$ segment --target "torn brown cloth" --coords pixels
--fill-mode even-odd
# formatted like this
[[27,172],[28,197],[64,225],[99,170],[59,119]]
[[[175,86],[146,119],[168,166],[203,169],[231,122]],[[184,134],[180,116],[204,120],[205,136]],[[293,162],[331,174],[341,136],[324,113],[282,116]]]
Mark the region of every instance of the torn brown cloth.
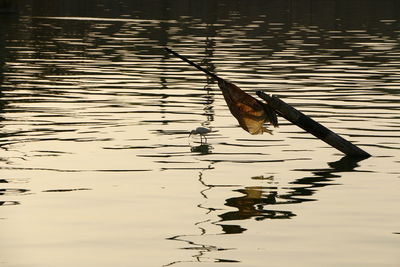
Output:
[[226,81],[222,79],[218,79],[218,84],[223,94],[225,100],[228,106],[230,111],[234,117],[238,120],[239,124],[242,128],[248,132],[253,135],[262,134],[265,132],[272,134],[272,130],[267,129],[263,123],[270,122],[273,126],[278,127],[278,123],[276,114],[274,110],[266,104],[256,99],[248,94],[232,83]]

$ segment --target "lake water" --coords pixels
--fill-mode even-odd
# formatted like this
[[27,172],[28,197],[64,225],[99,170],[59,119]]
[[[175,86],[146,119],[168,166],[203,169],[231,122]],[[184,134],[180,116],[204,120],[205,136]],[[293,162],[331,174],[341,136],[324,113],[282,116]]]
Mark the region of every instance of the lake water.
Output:
[[[237,266],[400,266],[400,48],[399,43],[400,25],[397,1],[371,2],[349,1],[347,9],[341,1],[326,1],[322,6],[316,1],[249,1],[198,1],[120,1],[116,3],[93,0],[82,3],[75,1],[21,1],[19,14],[0,14],[1,93],[0,98],[0,198],[0,266],[218,266],[230,264]],[[352,159],[281,118],[273,135],[251,135],[241,129],[229,110],[216,83],[186,63],[165,53],[166,45],[237,85],[253,96],[258,89],[277,96],[371,154],[369,159]],[[212,131],[203,143],[198,136],[188,137],[189,131],[199,126],[210,127]]]

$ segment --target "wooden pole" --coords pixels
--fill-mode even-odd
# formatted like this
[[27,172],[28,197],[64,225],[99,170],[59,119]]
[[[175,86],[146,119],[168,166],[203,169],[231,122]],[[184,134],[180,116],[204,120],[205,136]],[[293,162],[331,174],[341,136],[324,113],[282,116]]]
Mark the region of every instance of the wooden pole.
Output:
[[[266,101],[268,105],[284,118],[308,132],[347,155],[353,157],[366,158],[371,156],[371,155],[338,135],[299,111],[275,96],[270,96],[261,91],[257,91],[257,95],[261,98]],[[165,50],[170,53],[195,67],[199,70],[219,81],[223,79],[203,68],[185,57],[166,47]]]
[[340,151],[349,156],[353,157],[366,158],[371,156],[371,155],[343,138],[299,111],[276,96],[273,95],[271,96],[261,91],[257,91],[257,95],[268,103],[276,112],[289,121],[296,125]]
[[167,47],[163,48],[168,52],[181,59],[189,64],[193,66],[199,70],[205,73],[213,78],[218,81],[223,79],[219,77],[215,74],[210,72],[202,67],[195,63],[183,56],[170,49]]

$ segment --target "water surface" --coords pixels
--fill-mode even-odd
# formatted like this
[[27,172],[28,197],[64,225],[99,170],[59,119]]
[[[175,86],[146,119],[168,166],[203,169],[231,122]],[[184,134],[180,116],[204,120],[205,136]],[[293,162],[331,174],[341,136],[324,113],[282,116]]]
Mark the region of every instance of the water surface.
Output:
[[[376,16],[368,17],[363,14],[373,8],[368,3],[356,18],[336,6],[336,16],[324,16],[326,8],[316,6],[314,10],[264,4],[244,6],[222,2],[197,5],[156,4],[135,9],[123,1],[120,7],[101,1],[91,1],[87,8],[74,3],[44,7],[38,2],[20,6],[20,14],[0,15],[1,94],[0,103],[1,134],[0,139],[0,219],[2,237],[0,261],[4,266],[212,266],[228,263],[246,266],[398,266],[399,231],[400,123],[400,57],[398,16],[390,13],[386,2],[376,8]],[[278,95],[287,102],[373,155],[365,160],[351,159],[283,119],[273,135],[251,135],[241,129],[231,115],[215,82],[189,65],[169,55],[162,49],[167,45],[255,96],[256,89]],[[188,138],[189,131],[199,126],[210,127],[213,131],[203,143],[198,136]]]

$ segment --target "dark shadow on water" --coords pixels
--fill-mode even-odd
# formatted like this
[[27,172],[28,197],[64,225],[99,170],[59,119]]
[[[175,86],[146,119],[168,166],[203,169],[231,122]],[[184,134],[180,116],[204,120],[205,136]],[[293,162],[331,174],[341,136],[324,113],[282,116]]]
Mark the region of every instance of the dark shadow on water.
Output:
[[[294,171],[310,172],[313,176],[307,176],[300,179],[295,180],[290,184],[302,186],[294,188],[294,192],[287,197],[298,203],[302,202],[306,199],[303,197],[309,197],[315,194],[316,189],[331,185],[338,184],[334,180],[342,176],[337,173],[343,172],[347,172],[354,171],[355,168],[359,166],[358,163],[364,159],[361,158],[354,158],[346,156],[337,161],[328,163],[329,168],[315,169],[295,169]],[[362,172],[361,170],[356,172]],[[310,199],[313,200],[318,200],[316,199]]]
[[[330,168],[314,169],[296,169],[295,171],[309,172],[314,175],[304,177],[297,179],[291,183],[296,186],[286,188],[270,187],[247,187],[233,191],[242,193],[243,196],[226,199],[226,206],[237,208],[237,211],[231,211],[218,215],[222,220],[216,224],[221,226],[224,231],[225,227],[221,222],[230,221],[238,221],[252,218],[259,221],[267,219],[290,219],[297,215],[288,210],[282,210],[270,209],[274,206],[288,204],[299,204],[305,202],[314,201],[318,200],[314,196],[318,189],[326,186],[339,184],[333,180],[341,178],[340,172],[349,172],[354,170],[362,159],[349,157],[346,156],[337,161],[327,163]],[[277,193],[283,189],[288,193]],[[223,232],[227,234],[236,233],[238,232]]]
[[[346,172],[359,171],[355,169],[363,159],[352,158],[346,156],[337,161],[327,163],[328,168],[312,169],[296,169],[293,171],[309,172],[311,175],[294,180],[289,187],[269,186],[250,186],[231,190],[234,195],[241,192],[242,196],[229,197],[225,201],[225,206],[237,209],[224,212],[219,208],[209,207],[199,204],[198,207],[207,211],[206,214],[211,214],[217,212],[220,220],[214,222],[211,215],[209,220],[197,222],[195,225],[201,232],[200,236],[209,235],[214,235],[207,232],[209,224],[221,226],[221,234],[240,234],[248,230],[239,224],[240,221],[252,219],[260,221],[279,219],[292,219],[298,215],[289,210],[283,209],[276,209],[277,205],[300,204],[304,202],[319,200],[315,196],[319,189],[326,186],[339,184],[336,180],[341,177],[340,172]],[[221,262],[220,259],[207,257],[207,252],[216,251],[229,250],[235,248],[223,248],[194,242],[190,238],[197,235],[189,235],[183,234],[168,238],[169,240],[180,241],[188,244],[181,249],[195,250],[196,254],[192,256],[195,259],[187,261],[178,260],[163,266],[170,266],[176,264],[186,262]],[[208,199],[208,192],[215,189],[225,187],[238,187],[234,185],[216,185],[205,183],[203,175],[204,169],[199,175],[199,181],[206,188],[200,192],[204,199]],[[251,178],[257,180],[266,180],[273,181],[274,177],[257,176]],[[240,262],[239,260],[229,259],[228,262]],[[236,222],[236,224],[228,224],[225,222]],[[207,168],[210,170],[215,168]]]
[[198,154],[204,155],[211,154],[212,152],[213,147],[210,145],[206,143],[201,143],[200,145],[192,146],[191,145],[191,149],[190,147],[191,152],[200,153]]
[[[24,195],[29,194],[30,190],[26,189],[14,188],[0,188],[0,197],[1,199],[5,195],[8,199],[11,195],[11,197]],[[0,206],[9,206],[18,205],[21,203],[18,201],[10,201],[0,200]],[[4,179],[0,179],[0,183],[5,183],[7,184],[11,182],[11,181]]]
[[88,188],[74,188],[72,189],[51,189],[42,191],[42,192],[59,193],[68,192],[79,191],[83,191],[92,190]]
[[399,18],[399,1],[393,0],[378,1],[374,0],[326,0],[322,1],[314,0],[288,0],[272,1],[254,0],[250,1],[230,0],[215,1],[211,0],[204,1],[184,0],[169,1],[159,0],[148,1],[136,0],[107,1],[89,0],[84,1],[74,0],[67,1],[25,0],[19,0],[22,15],[43,16],[68,16],[109,18],[114,17],[128,17],[148,19],[181,19],[185,16],[192,16],[196,18],[206,18],[208,23],[217,17],[227,19],[231,18],[233,13],[245,20],[250,20],[262,14],[269,20],[280,22],[286,21],[308,25],[322,25],[333,28],[343,26],[349,27],[362,24],[369,26],[378,19],[394,19]]
[[21,203],[17,201],[0,201],[0,206],[5,206],[14,205],[18,205]]
[[[244,196],[230,198],[226,200],[225,205],[231,207],[237,208],[237,211],[232,211],[224,213],[219,216],[222,222],[228,221],[245,220],[253,218],[256,220],[273,219],[289,219],[296,215],[289,211],[270,210],[264,208],[272,205],[287,204],[285,201],[279,201],[280,196],[278,196],[277,187],[247,187],[243,189],[233,190],[242,194]],[[230,234],[233,232],[224,232]]]

